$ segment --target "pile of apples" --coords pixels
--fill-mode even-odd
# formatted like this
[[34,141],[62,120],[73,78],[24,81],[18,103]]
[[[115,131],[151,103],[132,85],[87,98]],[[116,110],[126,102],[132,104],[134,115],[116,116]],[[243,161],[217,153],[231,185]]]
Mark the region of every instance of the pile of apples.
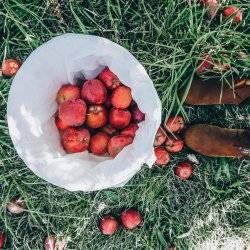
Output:
[[81,87],[69,84],[63,85],[58,91],[56,99],[59,106],[55,118],[55,123],[61,135],[61,142],[63,147],[67,153],[76,153],[88,150],[95,155],[102,156],[107,154],[114,158],[123,148],[132,143],[137,131],[139,123],[145,120],[145,114],[141,112],[134,100],[133,100],[130,88],[121,83],[117,76],[106,66],[98,76],[98,79],[86,80]]
[[[170,116],[164,124],[165,131],[161,126],[157,131],[154,143],[155,148],[154,150],[156,158],[155,164],[159,166],[164,167],[170,162],[170,153],[176,153],[181,151],[184,147],[184,141],[180,137],[175,135],[180,133],[184,129],[185,125],[184,120],[182,116]],[[175,169],[175,174],[182,180],[187,180],[191,175],[193,170],[192,165],[188,162],[181,162]]]

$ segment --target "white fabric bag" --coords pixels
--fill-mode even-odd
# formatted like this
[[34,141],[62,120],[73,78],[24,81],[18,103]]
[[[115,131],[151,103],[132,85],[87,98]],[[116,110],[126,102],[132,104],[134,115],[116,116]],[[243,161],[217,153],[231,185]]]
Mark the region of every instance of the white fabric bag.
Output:
[[[74,34],[65,34],[50,40],[38,48],[28,57],[15,77],[11,87],[8,100],[7,115],[9,130],[13,143],[20,157],[31,170],[40,177],[53,184],[71,191],[91,191],[114,187],[122,186],[136,174],[144,163],[152,166],[155,160],[153,145],[154,138],[161,121],[161,104],[152,82],[142,65],[124,48],[109,40],[97,36]],[[94,79],[104,67],[108,66],[119,78],[123,83],[132,89],[132,95],[139,107],[146,115],[145,121],[139,124],[139,128],[133,143],[122,150],[115,159],[97,156],[86,152],[71,154],[66,154],[60,143],[60,137],[54,122],[54,115],[58,107],[55,98],[58,90],[64,83],[75,83],[77,78]]]

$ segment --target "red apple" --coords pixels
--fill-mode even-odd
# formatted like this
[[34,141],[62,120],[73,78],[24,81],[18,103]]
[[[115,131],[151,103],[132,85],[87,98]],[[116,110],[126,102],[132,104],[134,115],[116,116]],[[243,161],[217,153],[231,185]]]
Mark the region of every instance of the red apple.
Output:
[[120,134],[123,135],[127,135],[132,137],[133,138],[135,137],[136,133],[136,132],[139,127],[137,124],[133,123],[130,124],[130,125],[122,130]]
[[107,151],[108,143],[110,138],[109,137],[106,133],[102,132],[98,132],[98,133],[91,137],[90,144],[90,149],[93,154],[98,155],[103,155],[108,152]]
[[9,203],[7,203],[6,208],[11,214],[13,214],[17,215],[22,214],[25,210],[26,206],[24,201],[19,197],[14,197],[14,199],[13,197]]
[[162,129],[164,128],[159,127],[158,131],[157,132],[155,137],[154,146],[156,146],[156,147],[161,145],[165,142],[167,135],[166,137],[166,132]]
[[213,60],[211,56],[209,55],[205,55],[201,61],[200,61],[196,70],[196,73],[199,74],[203,73],[204,72],[208,69],[214,68],[213,67]]
[[130,209],[123,211],[121,215],[121,220],[124,227],[128,229],[133,229],[141,225],[142,221],[142,217],[139,211],[135,209],[131,208]]
[[156,158],[155,164],[159,166],[163,166],[168,164],[170,160],[170,158],[169,154],[164,148],[158,147],[154,149],[154,151]]
[[86,124],[91,128],[98,128],[102,127],[106,124],[108,119],[108,115],[106,109],[101,105],[90,105],[87,112]]
[[100,220],[99,224],[99,228],[102,234],[107,235],[113,235],[118,229],[118,223],[116,219],[112,216],[107,214],[108,215],[103,215],[101,219]]
[[79,99],[75,100],[72,100],[64,102],[60,105],[59,106],[59,117],[62,122],[65,126],[80,126],[84,124],[86,117],[86,108],[87,110],[86,104],[83,100]]
[[110,156],[114,158],[116,155],[122,151],[122,149],[133,142],[133,138],[131,136],[125,135],[116,135],[118,136],[114,136],[109,140],[108,147],[108,152],[110,155]]
[[231,6],[226,7],[223,11],[224,16],[226,17],[230,17],[232,16],[234,21],[237,23],[240,23],[242,20],[242,14],[241,10],[236,7],[231,5]]
[[1,250],[4,246],[6,239],[6,237],[4,233],[0,232],[0,248]]
[[101,81],[97,79],[92,79],[94,80],[89,80],[84,83],[82,89],[81,93],[82,97],[87,103],[92,104],[101,104],[105,102],[107,95],[107,91],[104,85]]
[[188,179],[192,174],[193,168],[192,170],[192,165],[190,163],[186,162],[183,162],[179,164],[175,169],[175,173],[180,179],[184,181]]
[[6,76],[9,76],[10,77],[15,75],[21,66],[21,64],[18,60],[14,59],[7,59],[3,61],[1,69],[2,70],[2,74]]
[[145,120],[145,114],[142,112],[141,111],[138,107],[137,105],[133,105],[131,109],[132,119],[135,123],[139,123]]
[[131,113],[127,110],[115,108],[112,108],[109,114],[109,122],[111,126],[118,129],[122,129],[126,127],[130,123],[131,117]]
[[55,122],[56,126],[58,129],[59,130],[64,130],[69,127],[57,116],[59,115],[56,115],[55,118]]
[[112,89],[112,90],[117,88],[117,87],[121,85],[121,83],[117,76],[107,67],[106,66],[100,74],[99,73],[99,78],[105,85],[108,89]]
[[218,0],[201,0],[201,4],[206,8],[207,8],[208,14],[210,17],[214,17],[216,14],[219,8],[219,5]]
[[57,240],[55,235],[51,235],[47,236],[44,240],[44,250],[56,250],[56,240]]
[[167,121],[165,122],[164,126],[167,131],[173,133],[177,132],[177,133],[181,131],[184,128],[185,124],[183,117],[178,115],[179,116],[173,116],[169,117]]
[[104,132],[111,136],[115,135],[117,132],[117,130],[110,125],[108,124],[102,128],[102,132]]
[[62,144],[65,150],[69,153],[73,153],[82,152],[88,149],[90,138],[90,134],[88,130],[84,128],[76,129],[78,128],[68,128],[64,130],[62,134]]
[[65,238],[60,236],[52,235],[47,236],[44,240],[44,250],[66,250],[66,245],[67,243]]
[[175,139],[173,136],[171,136],[167,138],[165,143],[165,147],[168,152],[175,153],[182,151],[183,147],[184,147],[184,143],[183,140],[180,139],[176,137]]
[[57,98],[56,99],[58,104],[61,104],[66,101],[80,99],[81,95],[80,96],[80,91],[78,87],[74,85],[68,84],[64,84],[59,90],[57,94]]
[[131,89],[129,87],[123,86],[118,86],[112,93],[111,98],[111,102],[112,104],[115,108],[124,109],[128,108],[132,100]]

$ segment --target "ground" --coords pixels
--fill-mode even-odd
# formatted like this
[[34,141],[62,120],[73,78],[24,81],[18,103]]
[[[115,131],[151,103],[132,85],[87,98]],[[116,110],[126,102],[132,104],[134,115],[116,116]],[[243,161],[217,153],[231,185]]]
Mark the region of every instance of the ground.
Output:
[[[245,249],[250,232],[250,206],[249,202],[250,194],[250,160],[214,159],[208,158],[195,154],[198,161],[194,166],[194,174],[189,181],[183,182],[174,176],[173,169],[177,163],[185,159],[191,152],[186,148],[182,154],[173,155],[171,163],[166,169],[156,167],[149,169],[146,165],[125,187],[90,193],[76,192],[72,193],[49,184],[33,174],[17,155],[8,134],[6,119],[6,110],[8,94],[12,79],[0,77],[0,231],[5,231],[8,236],[6,249],[41,249],[44,236],[52,233],[65,235],[68,239],[68,249],[108,249],[165,249],[173,243],[180,249],[217,249],[222,246],[226,249]],[[30,1],[20,0],[3,0],[0,4],[0,51],[1,59],[13,57],[24,61],[32,51],[44,42],[57,35],[68,32],[99,35],[110,39],[128,49],[144,66],[154,83],[162,102],[162,115],[181,113],[188,123],[200,121],[230,127],[248,127],[250,122],[250,105],[244,104],[238,107],[222,106],[196,108],[184,106],[177,96],[177,90],[181,87],[188,88],[193,77],[198,58],[205,53],[210,53],[214,59],[229,63],[231,68],[226,72],[212,71],[203,77],[221,77],[235,75],[242,77],[249,76],[249,59],[241,52],[250,53],[249,24],[249,0],[222,1],[217,17],[212,20],[207,17],[206,12],[197,1],[191,0],[101,0],[34,0]],[[111,237],[102,236],[97,229],[97,220],[102,213],[111,211],[118,215],[123,208],[136,207],[143,213],[144,221],[142,227],[132,231],[120,229],[118,233]],[[15,195],[22,195],[29,210],[20,216],[12,216],[5,211],[5,205]],[[244,11],[242,24],[237,25],[222,17],[221,11],[227,4],[234,4]]]

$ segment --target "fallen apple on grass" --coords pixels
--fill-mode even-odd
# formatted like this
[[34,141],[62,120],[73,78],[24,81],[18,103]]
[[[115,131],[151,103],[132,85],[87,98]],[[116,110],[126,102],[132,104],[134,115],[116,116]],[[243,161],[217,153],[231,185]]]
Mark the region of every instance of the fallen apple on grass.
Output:
[[133,208],[129,208],[131,209],[126,210],[121,213],[121,219],[123,226],[127,229],[131,230],[141,225],[142,223],[142,217],[139,211]]
[[184,146],[184,141],[177,137],[175,139],[173,136],[169,136],[166,140],[165,143],[165,147],[168,152],[175,153],[182,151],[182,150]]
[[208,55],[204,55],[202,59],[199,61],[198,66],[196,70],[196,73],[199,74],[203,73],[209,69],[212,69],[213,67],[213,60],[211,56],[207,54]]
[[4,247],[6,239],[6,235],[2,232],[0,232],[0,249],[2,249]]
[[223,11],[224,16],[227,17],[232,17],[233,21],[237,23],[240,23],[242,20],[242,13],[240,9],[232,5],[231,6],[227,6]]
[[166,149],[165,149],[161,147],[158,147],[154,149],[154,151],[156,158],[155,164],[159,166],[164,166],[168,164],[170,160],[170,156]]
[[184,128],[185,124],[184,120],[182,116],[176,115],[178,116],[172,116],[167,119],[164,125],[165,128],[168,132],[173,133],[178,133]]
[[65,238],[61,236],[51,235],[49,235],[45,237],[43,244],[44,250],[65,250],[66,248],[67,243]]
[[[159,166],[163,166],[167,165],[170,161],[170,157],[169,153],[176,153],[182,151],[184,144],[183,140],[178,136],[177,136],[172,133],[178,133],[185,128],[185,124],[184,120],[182,116],[170,116],[165,122],[164,126],[166,130],[166,131],[161,127],[160,126],[158,130],[155,137],[154,144],[155,147],[154,151],[156,158],[155,164]],[[170,133],[172,134],[168,134],[168,132]]]
[[55,250],[56,246],[56,237],[55,235],[52,235],[45,237],[44,242],[44,250]]
[[175,173],[180,179],[184,181],[190,178],[191,174],[192,176],[193,169],[191,164],[187,162],[183,162],[179,164],[175,169]]
[[5,76],[11,77],[15,75],[21,66],[21,64],[18,60],[14,59],[7,59],[3,61],[1,68],[2,74]]
[[158,147],[159,146],[163,144],[166,140],[167,136],[166,133],[162,127],[159,127],[159,128],[156,134],[154,142],[154,146]]
[[118,222],[115,217],[112,216],[108,214],[102,216],[99,222],[99,228],[102,234],[107,235],[112,235],[117,231],[119,226]]
[[201,0],[201,4],[207,9],[208,14],[210,17],[214,17],[216,14],[219,8],[219,5],[218,0]]
[[26,207],[25,203],[22,198],[18,197],[15,197],[11,199],[9,203],[7,203],[6,208],[11,214],[17,215],[21,214],[25,211]]

